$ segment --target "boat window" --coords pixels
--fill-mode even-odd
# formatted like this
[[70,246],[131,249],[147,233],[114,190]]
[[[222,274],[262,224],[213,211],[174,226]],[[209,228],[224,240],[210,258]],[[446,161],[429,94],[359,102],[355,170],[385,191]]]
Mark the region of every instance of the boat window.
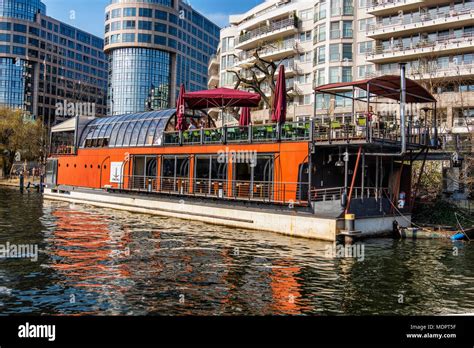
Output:
[[250,153],[246,153],[237,157],[237,161],[234,164],[234,172],[233,191],[235,196],[239,197],[265,200],[272,198],[273,181],[274,161],[273,155],[263,154],[259,155]]
[[225,193],[225,189],[227,186],[226,180],[227,176],[227,163],[219,163],[218,156],[208,156],[202,155],[195,157],[195,169],[194,190],[195,194],[208,195],[223,197]]

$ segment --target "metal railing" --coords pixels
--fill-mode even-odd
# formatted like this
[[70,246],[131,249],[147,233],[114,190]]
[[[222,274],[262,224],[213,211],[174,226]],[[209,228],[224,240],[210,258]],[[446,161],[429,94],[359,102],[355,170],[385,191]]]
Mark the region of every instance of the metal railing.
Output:
[[[315,123],[315,127],[313,131],[313,141],[316,143],[324,143],[343,142],[350,143],[355,141],[370,142],[401,142],[401,132],[400,127],[397,123],[391,122],[369,122],[366,117],[357,116],[356,125],[350,122],[342,123],[336,120],[326,123]],[[434,143],[434,127],[429,124],[422,124],[418,122],[413,122],[407,121],[406,136],[407,144],[411,145],[428,146],[436,147],[438,145]]]
[[[311,191],[311,200],[314,202],[339,201],[341,200],[346,190],[344,187],[333,187],[335,188],[315,189]],[[377,199],[383,198],[388,190],[388,188],[364,187],[354,187],[352,193],[352,199],[378,198]],[[348,187],[347,191],[349,191]]]
[[187,177],[160,177],[152,176],[135,175],[131,176],[124,176],[123,180],[125,184],[119,187],[124,190],[131,191],[153,193],[162,193],[183,196],[203,197],[208,198],[259,202],[285,204],[292,204],[302,206],[307,206],[308,187],[308,183],[271,182],[267,181],[227,180],[219,179],[197,178],[191,179]]
[[411,50],[426,48],[433,48],[437,47],[440,48],[449,44],[460,43],[465,43],[472,42],[474,37],[474,33],[465,33],[461,36],[449,35],[440,37],[433,41],[427,40],[422,40],[415,44],[411,44],[408,46],[404,46],[400,43],[396,43],[387,47],[379,46],[375,47],[372,51],[369,51],[365,54],[368,56],[373,56],[378,54],[391,53],[398,53],[406,51]]
[[411,2],[408,0],[373,0],[368,3],[367,5],[368,11],[376,9],[378,7],[382,6],[384,7],[388,5],[398,5],[407,4]]
[[[277,124],[267,124],[243,126],[225,126],[221,128],[209,129],[200,129],[183,131],[180,143],[180,132],[165,132],[163,145],[168,146],[191,145],[227,144],[238,143],[261,143],[283,141],[312,141],[317,144],[322,143],[344,142],[348,143],[359,142],[401,142],[401,132],[399,124],[394,121],[371,121],[357,113],[354,124],[352,115],[346,116],[346,120],[342,122],[335,119],[331,120],[330,116],[323,117],[329,121],[316,121],[288,122],[282,125],[279,130]],[[406,134],[407,144],[412,145],[436,147],[435,130],[433,125],[417,121],[406,121]]]
[[422,13],[418,12],[413,16],[393,17],[390,23],[386,24],[380,21],[375,24],[368,26],[367,31],[374,31],[380,29],[385,29],[393,27],[397,27],[403,25],[423,23],[439,19],[445,19],[454,18],[462,15],[466,15],[470,14],[474,12],[474,5],[466,5],[461,8],[455,9],[451,9],[434,13],[430,12]]
[[286,18],[286,19],[270,23],[270,25],[266,25],[253,30],[247,32],[243,34],[238,37],[238,43],[240,44],[245,42],[263,35],[289,27],[298,28],[298,21],[295,16],[295,18]]
[[265,47],[251,50],[249,51],[242,51],[239,55],[240,62],[255,58],[254,55],[257,51],[260,56],[272,55],[270,54],[284,50],[292,49],[298,51],[299,47],[297,42],[293,39],[294,40],[283,41],[282,43],[278,42],[273,44],[267,44]]

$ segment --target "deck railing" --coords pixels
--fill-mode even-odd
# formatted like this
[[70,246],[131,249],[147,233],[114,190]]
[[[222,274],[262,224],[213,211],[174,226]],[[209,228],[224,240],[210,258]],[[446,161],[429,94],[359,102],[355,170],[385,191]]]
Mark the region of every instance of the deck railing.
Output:
[[[355,124],[349,121],[344,123],[334,120],[326,122],[319,120],[300,122],[289,122],[282,125],[279,132],[277,124],[269,124],[242,126],[225,126],[221,128],[209,129],[196,129],[184,131],[181,136],[181,144],[179,132],[166,132],[164,138],[164,145],[172,146],[181,145],[193,145],[245,143],[262,143],[282,141],[312,141],[317,144],[327,143],[331,144],[343,142],[349,143],[360,142],[401,142],[401,134],[400,125],[394,122],[369,122],[365,116],[357,115]],[[434,136],[434,127],[425,123],[407,121],[406,136],[408,145],[431,146],[436,146]]]
[[118,186],[118,188],[127,191],[131,191],[153,193],[163,193],[181,196],[188,196],[232,200],[284,204],[289,204],[301,206],[307,205],[308,187],[307,183],[274,182],[268,181],[228,180],[220,179],[177,177],[162,177],[138,175],[124,176],[123,180],[124,184]]
[[474,5],[467,4],[463,6],[456,9],[450,9],[442,11],[434,12],[428,12],[422,13],[418,12],[411,16],[410,15],[404,16],[393,16],[389,23],[384,23],[383,21],[379,21],[375,24],[368,27],[368,31],[372,31],[380,29],[385,29],[399,26],[403,25],[416,24],[422,24],[435,20],[441,19],[445,21],[451,18],[457,18],[458,16],[467,15],[471,14],[474,10]]
[[[341,200],[346,190],[345,187],[332,187],[334,188],[317,189],[311,190],[311,198],[313,202],[339,201]],[[388,191],[388,188],[364,187],[354,187],[352,192],[352,199],[371,198],[375,198],[379,199],[384,197]],[[349,191],[349,188],[346,189]]]

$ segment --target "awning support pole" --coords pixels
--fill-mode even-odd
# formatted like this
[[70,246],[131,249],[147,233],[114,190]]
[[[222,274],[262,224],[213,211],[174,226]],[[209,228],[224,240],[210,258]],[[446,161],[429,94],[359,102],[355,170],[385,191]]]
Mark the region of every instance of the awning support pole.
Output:
[[361,157],[362,150],[362,146],[360,144],[354,171],[352,178],[352,181],[349,193],[345,214],[347,214],[349,213],[352,196],[353,191],[357,175],[359,164]]

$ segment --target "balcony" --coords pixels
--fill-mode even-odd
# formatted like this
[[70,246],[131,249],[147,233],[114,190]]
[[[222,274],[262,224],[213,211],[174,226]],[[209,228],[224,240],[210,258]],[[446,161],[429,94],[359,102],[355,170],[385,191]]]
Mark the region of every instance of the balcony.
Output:
[[304,93],[302,89],[298,86],[298,82],[295,81],[287,86],[288,89],[290,89],[288,93],[290,96],[295,97],[304,95]]
[[257,50],[260,57],[264,59],[268,59],[274,61],[283,59],[293,55],[297,53],[301,52],[301,47],[296,41],[292,40],[281,43],[268,44],[266,47],[259,49],[255,49],[248,51],[244,51],[239,54],[239,61],[238,66],[245,68],[252,65],[256,60],[254,55]]
[[209,77],[208,86],[210,88],[217,88],[219,84],[219,76],[214,74]]
[[383,63],[398,62],[402,60],[413,60],[425,56],[435,56],[451,54],[458,54],[471,51],[474,44],[474,33],[465,33],[458,37],[450,35],[441,37],[434,41],[427,40],[419,41],[416,45],[404,46],[398,43],[388,47],[377,46],[373,51],[367,53],[367,60],[374,63]]
[[[466,77],[470,76],[474,77],[474,63],[458,64],[451,63],[446,66],[434,66],[428,69],[418,68],[407,68],[407,77],[416,80],[439,79],[453,77]],[[394,70],[375,71],[367,76],[367,78],[371,78],[378,77],[385,75],[397,75],[401,72],[399,69],[392,69]]]
[[218,58],[216,55],[212,55],[209,62],[209,70],[210,70],[214,69],[219,70],[220,63]]
[[279,21],[275,21],[242,34],[237,39],[236,49],[244,50],[260,46],[261,44],[260,40],[265,40],[270,41],[282,36],[296,33],[298,31],[298,27],[299,21],[295,18],[287,18]]
[[474,5],[471,5],[452,10],[434,13],[428,13],[422,14],[418,13],[414,16],[404,16],[403,18],[395,17],[391,23],[385,24],[382,21],[368,27],[367,36],[376,39],[387,39],[395,36],[412,34],[427,30],[434,28],[441,30],[452,28],[454,23],[457,27],[465,25],[470,25],[474,20]]
[[421,5],[425,5],[425,0],[375,0],[370,3],[370,1],[367,8],[367,13],[371,14],[375,16],[381,16],[389,14],[396,13],[399,11],[405,11],[418,9]]
[[[289,78],[298,75],[302,75],[303,71],[296,62],[288,62],[288,61],[283,64],[282,64],[285,68],[285,77]],[[242,75],[246,78],[248,79],[252,79],[253,77],[252,73],[250,71],[246,70],[247,71],[244,71]],[[258,78],[262,78],[265,76],[262,72],[257,70],[255,73]],[[279,69],[276,70],[275,76],[279,76]]]

